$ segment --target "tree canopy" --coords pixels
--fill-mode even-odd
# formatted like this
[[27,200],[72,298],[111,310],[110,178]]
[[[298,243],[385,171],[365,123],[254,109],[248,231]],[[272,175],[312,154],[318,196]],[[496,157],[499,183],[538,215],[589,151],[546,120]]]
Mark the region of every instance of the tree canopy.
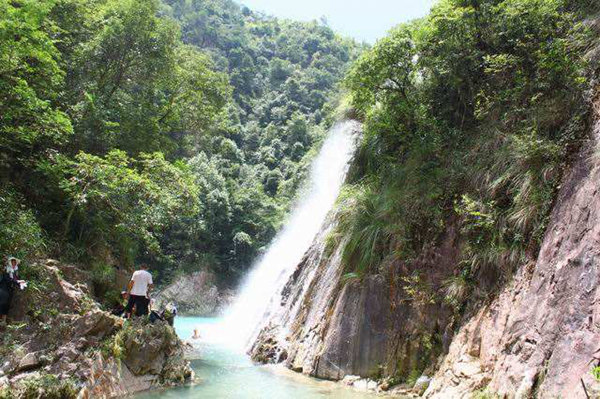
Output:
[[363,274],[375,272],[391,262],[411,262],[427,246],[436,242],[447,228],[460,222],[462,260],[456,271],[458,283],[477,282],[479,292],[485,293],[506,279],[515,265],[535,257],[562,177],[585,136],[590,106],[585,97],[594,68],[584,54],[597,35],[583,21],[595,6],[584,0],[441,0],[428,17],[396,27],[355,63],[345,81],[351,93],[353,105],[365,121],[365,135],[353,171],[352,180],[341,200],[342,206],[340,230],[349,232],[350,238],[344,252],[349,270]]
[[330,28],[318,22],[302,23],[283,21],[252,12],[228,0],[185,1],[181,0],[9,0],[0,2],[0,173],[3,187],[0,193],[0,252],[34,256],[44,253],[94,265],[102,272],[112,265],[127,267],[144,260],[165,279],[179,272],[210,268],[226,281],[234,281],[276,233],[293,199],[313,151],[332,120],[339,82],[362,47],[333,33]]

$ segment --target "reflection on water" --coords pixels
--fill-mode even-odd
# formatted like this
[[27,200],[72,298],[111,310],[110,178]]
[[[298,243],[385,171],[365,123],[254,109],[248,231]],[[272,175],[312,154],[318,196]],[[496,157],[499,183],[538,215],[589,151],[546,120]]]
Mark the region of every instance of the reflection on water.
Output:
[[[376,397],[371,394],[360,393],[331,382],[316,380],[288,370],[280,366],[262,366],[256,365],[245,355],[215,344],[207,344],[198,343],[199,359],[191,361],[191,365],[196,374],[196,381],[194,385],[144,393],[136,396],[136,399],[176,398],[245,399],[256,399],[260,398],[277,399],[281,398],[306,399],[331,398],[336,399],[362,399]],[[219,319],[177,317],[176,322],[177,333],[182,339],[187,340],[192,336],[194,328],[198,327],[200,331],[219,322]]]

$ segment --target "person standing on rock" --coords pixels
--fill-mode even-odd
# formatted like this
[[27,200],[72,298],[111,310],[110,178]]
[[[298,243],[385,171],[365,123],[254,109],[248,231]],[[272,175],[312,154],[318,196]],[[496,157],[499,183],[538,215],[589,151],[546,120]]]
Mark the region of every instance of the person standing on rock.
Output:
[[7,264],[0,278],[0,324],[5,325],[7,321],[7,317],[14,293],[17,287],[24,289],[27,285],[25,281],[18,279],[19,260],[13,257],[9,257]]
[[129,318],[135,306],[135,316],[144,316],[149,314],[149,305],[150,301],[149,294],[153,287],[152,275],[148,271],[148,266],[145,264],[140,265],[140,269],[134,272],[128,286],[128,290],[129,297],[125,312]]

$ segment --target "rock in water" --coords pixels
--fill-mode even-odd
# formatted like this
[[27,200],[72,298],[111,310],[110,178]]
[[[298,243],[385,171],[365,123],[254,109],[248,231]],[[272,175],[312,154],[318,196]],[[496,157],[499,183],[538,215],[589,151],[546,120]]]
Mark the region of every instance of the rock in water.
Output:
[[412,392],[420,396],[421,395],[425,392],[429,385],[431,381],[431,378],[425,375],[422,375],[422,376],[418,378],[413,387]]
[[113,397],[120,396],[157,387],[174,385],[183,383],[193,378],[193,373],[184,357],[184,347],[172,328],[167,323],[160,321],[153,324],[140,320],[136,320],[123,328],[118,338],[122,345],[122,362],[109,357],[98,355],[94,358],[91,364],[92,372],[87,381],[83,390],[84,397],[94,398],[99,397]]

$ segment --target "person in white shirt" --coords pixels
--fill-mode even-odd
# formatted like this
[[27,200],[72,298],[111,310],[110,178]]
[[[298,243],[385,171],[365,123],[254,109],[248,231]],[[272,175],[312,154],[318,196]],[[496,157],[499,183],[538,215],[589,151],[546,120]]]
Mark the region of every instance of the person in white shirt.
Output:
[[145,264],[140,265],[140,269],[134,272],[128,285],[128,290],[129,297],[125,312],[127,317],[131,317],[132,310],[135,306],[135,315],[138,316],[148,315],[150,299],[149,294],[153,287],[152,275],[148,271],[148,266]]

